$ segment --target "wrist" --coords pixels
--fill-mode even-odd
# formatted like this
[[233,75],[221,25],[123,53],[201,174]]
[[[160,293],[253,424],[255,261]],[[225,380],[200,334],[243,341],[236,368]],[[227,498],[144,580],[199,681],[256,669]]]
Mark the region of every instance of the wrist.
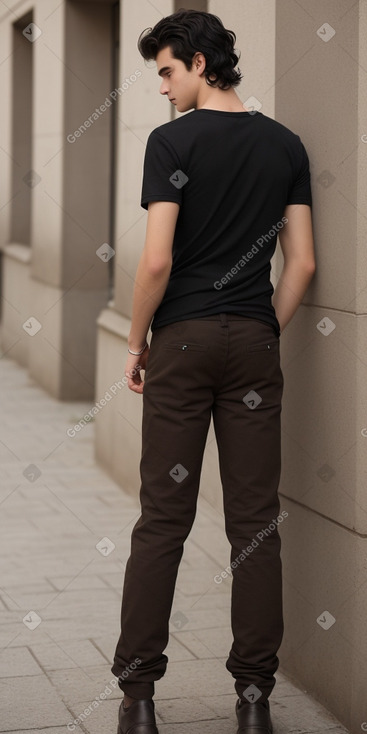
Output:
[[134,351],[139,351],[144,348],[145,345],[147,344],[147,340],[145,339],[139,342],[139,341],[132,339],[129,336],[127,340],[128,348]]

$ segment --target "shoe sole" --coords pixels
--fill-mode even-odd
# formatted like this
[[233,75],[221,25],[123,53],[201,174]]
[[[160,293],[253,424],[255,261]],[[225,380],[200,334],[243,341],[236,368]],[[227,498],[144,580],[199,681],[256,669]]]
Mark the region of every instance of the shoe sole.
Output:
[[[135,727],[136,728],[138,729],[138,734],[144,734],[144,729],[149,726],[153,726],[155,725],[145,724],[136,724]],[[121,729],[119,724],[118,723],[117,734],[123,734],[122,729]],[[154,734],[159,734],[159,732],[157,728],[156,728]]]
[[[242,727],[242,733],[240,728],[237,729],[237,733],[235,734],[243,734],[245,727]],[[273,726],[269,727],[271,728],[267,727],[266,728],[268,731],[269,729],[270,734],[274,734],[273,730]],[[118,734],[122,734],[122,732],[118,731]],[[264,727],[263,728],[264,730]]]

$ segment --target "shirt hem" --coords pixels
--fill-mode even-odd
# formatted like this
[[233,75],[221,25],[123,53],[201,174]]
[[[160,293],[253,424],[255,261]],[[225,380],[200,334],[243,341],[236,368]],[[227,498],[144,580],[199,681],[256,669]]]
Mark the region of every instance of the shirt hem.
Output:
[[261,318],[253,313],[244,313],[237,310],[231,310],[225,307],[223,307],[218,310],[213,311],[196,315],[186,315],[182,317],[176,317],[162,323],[154,324],[154,318],[150,328],[152,333],[157,329],[178,322],[196,319],[194,320],[204,319],[210,316],[219,315],[219,313],[235,314],[247,318],[251,318],[266,324],[272,327],[277,337],[280,337],[281,332],[278,321],[270,318],[268,319]]
[[166,195],[153,195],[148,198],[143,198],[145,199],[141,201],[141,206],[145,209],[149,208],[147,206],[150,201],[168,201],[179,204],[181,206],[182,202],[177,200],[170,196]]

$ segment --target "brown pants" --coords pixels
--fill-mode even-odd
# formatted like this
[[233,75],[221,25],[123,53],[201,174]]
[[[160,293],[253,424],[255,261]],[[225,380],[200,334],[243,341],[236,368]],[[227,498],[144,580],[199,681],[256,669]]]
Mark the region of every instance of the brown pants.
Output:
[[280,506],[278,492],[281,464],[280,424],[283,376],[280,364],[279,338],[271,326],[262,321],[233,314],[218,315],[176,322],[155,330],[152,335],[143,392],[142,452],[140,465],[141,483],[140,494],[141,514],[132,531],[130,556],[126,564],[121,613],[121,630],[111,670],[123,691],[135,698],[151,698],[154,694],[154,682],[165,674],[168,658],[163,652],[169,641],[169,623],[178,569],[183,552],[183,544],[190,532],[195,518],[203,455],[212,413],[219,456],[226,534],[231,545],[232,600],[231,615],[233,643],[225,666],[235,679],[234,689],[243,701],[267,699],[276,683],[274,674],[280,664],[277,654],[283,635],[281,540],[277,529]]

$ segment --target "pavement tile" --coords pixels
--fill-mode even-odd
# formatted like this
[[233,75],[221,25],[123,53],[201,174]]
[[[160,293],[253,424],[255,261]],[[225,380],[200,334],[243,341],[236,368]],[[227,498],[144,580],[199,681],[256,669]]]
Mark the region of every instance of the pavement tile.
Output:
[[122,597],[122,592],[124,577],[124,570],[126,569],[121,569],[121,571],[117,573],[108,573],[104,574],[101,580],[104,586],[110,587],[118,591]]
[[63,669],[106,664],[106,658],[96,647],[90,640],[72,640],[68,639],[56,643],[51,640],[47,643],[41,644],[30,645],[30,648],[45,671],[51,670]]
[[155,687],[157,698],[177,698],[181,694],[187,698],[191,696],[196,699],[199,691],[205,690],[210,695],[214,696],[220,693],[231,693],[235,696],[234,684],[234,680],[225,667],[225,662],[226,658],[211,658],[191,661],[169,662],[165,676],[156,682]]
[[110,685],[111,693],[109,697],[121,699],[123,694],[117,683],[117,678],[112,673],[108,664],[96,666],[86,666],[82,669],[69,669],[50,671],[48,673],[48,677],[52,684],[62,697],[64,701],[67,705],[73,706],[79,701],[84,701],[89,702],[93,700]]
[[37,731],[33,728],[34,729],[25,729],[19,730],[20,729],[14,730],[15,729],[7,730],[0,729],[4,734],[61,734],[65,734],[66,731],[65,726],[60,727],[56,726],[57,727],[45,728],[43,726],[42,731]]
[[193,631],[182,631],[175,633],[176,639],[184,645],[198,658],[202,659],[214,657],[221,657],[228,656],[233,640],[233,636],[230,627],[202,629]]
[[69,591],[76,588],[80,590],[85,589],[105,589],[106,585],[103,581],[97,574],[91,575],[85,575],[81,574],[77,578],[70,580],[69,576],[52,577],[52,584],[56,590],[62,590],[67,587]]
[[21,647],[14,649],[7,648],[0,650],[0,678],[7,678],[37,675],[42,674],[42,669],[30,652],[30,650],[25,647]]
[[[185,630],[193,629],[197,630],[212,627],[224,627],[228,626],[229,622],[228,614],[226,609],[219,608],[201,609],[187,605],[185,608],[183,605],[177,606],[176,604],[176,613],[182,610],[182,612],[187,619],[185,623]],[[170,626],[173,632],[176,628],[172,621],[173,617],[171,614]]]
[[[117,728],[119,703],[108,698],[103,700],[97,699],[93,702],[89,700],[83,701],[77,701],[71,708],[71,715],[69,721],[69,731],[80,732],[84,731],[90,734],[116,734]],[[120,701],[123,695],[120,691]],[[74,723],[75,730],[71,729]],[[64,734],[68,730],[64,730]]]
[[4,588],[11,594],[19,595],[20,592],[24,592],[26,594],[32,593],[37,595],[46,592],[54,592],[55,590],[52,584],[46,579],[37,583],[28,584],[24,583],[20,584],[16,578],[13,578],[12,582],[4,584]]
[[215,713],[205,702],[203,698],[197,699],[184,697],[164,700],[156,700],[155,707],[156,712],[159,716],[162,723],[181,723],[201,721],[222,718]]
[[322,730],[326,732],[340,726],[340,722],[320,704],[316,702],[311,698],[300,693],[298,696],[287,697],[285,696],[277,700],[277,715],[287,728],[289,734],[301,732],[317,732],[320,728],[320,723],[322,720]]
[[62,700],[45,675],[36,675],[20,677],[9,677],[1,681],[1,732],[28,729],[41,729],[50,725],[63,727],[70,719],[70,714]]
[[[175,724],[169,723],[165,724],[161,724],[159,728],[160,734],[235,734],[236,729],[234,716],[232,720],[224,719],[200,721],[195,723],[179,723]],[[278,732],[274,732],[274,734],[281,734]]]
[[177,661],[189,660],[198,659],[186,646],[182,645],[180,641],[176,639],[171,635],[167,646],[165,650],[165,654],[167,655],[170,662]]

